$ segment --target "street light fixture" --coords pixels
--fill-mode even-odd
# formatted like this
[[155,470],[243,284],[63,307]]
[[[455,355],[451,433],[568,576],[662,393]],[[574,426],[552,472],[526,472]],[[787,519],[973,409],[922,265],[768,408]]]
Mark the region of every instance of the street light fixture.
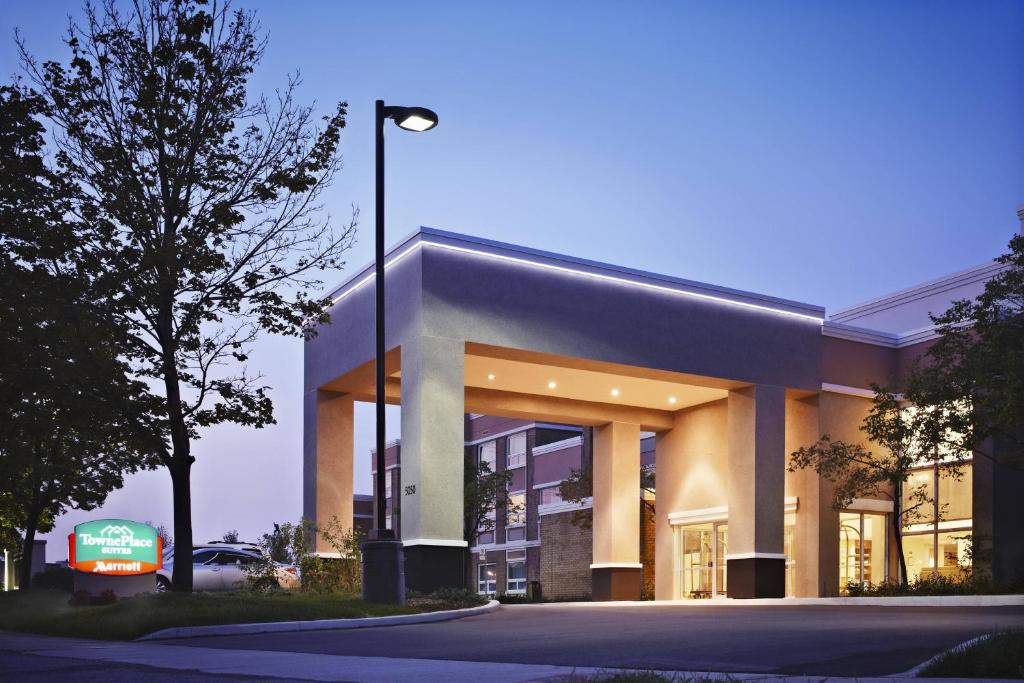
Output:
[[434,128],[439,121],[435,112],[422,107],[385,106],[383,99],[375,102],[375,135],[376,177],[375,200],[376,228],[375,233],[375,331],[376,351],[375,355],[376,387],[375,405],[376,411],[376,526],[362,546],[362,592],[364,600],[381,603],[405,604],[404,554],[401,541],[396,539],[394,531],[386,528],[385,478],[386,472],[385,405],[385,284],[384,271],[385,249],[384,188],[384,129],[386,120],[390,118],[401,128],[415,132],[422,132]]

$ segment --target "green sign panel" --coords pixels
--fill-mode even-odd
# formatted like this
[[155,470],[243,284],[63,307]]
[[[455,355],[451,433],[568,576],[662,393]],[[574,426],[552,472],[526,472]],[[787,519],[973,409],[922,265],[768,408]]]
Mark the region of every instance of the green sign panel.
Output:
[[155,529],[148,525],[128,520],[106,519],[83,523],[76,526],[70,540],[70,565],[78,571],[109,575],[132,575],[154,573],[161,565],[161,544]]

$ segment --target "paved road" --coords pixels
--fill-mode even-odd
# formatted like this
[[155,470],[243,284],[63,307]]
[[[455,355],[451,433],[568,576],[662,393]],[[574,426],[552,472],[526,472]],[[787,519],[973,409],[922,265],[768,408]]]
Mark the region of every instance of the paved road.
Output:
[[169,644],[206,648],[248,649],[326,654],[676,670],[846,676],[882,676],[904,671],[946,649],[981,634],[1024,625],[1024,607],[971,608],[836,606],[705,606],[614,606],[576,605],[507,606],[493,613],[451,622],[355,630],[245,635],[173,640]]

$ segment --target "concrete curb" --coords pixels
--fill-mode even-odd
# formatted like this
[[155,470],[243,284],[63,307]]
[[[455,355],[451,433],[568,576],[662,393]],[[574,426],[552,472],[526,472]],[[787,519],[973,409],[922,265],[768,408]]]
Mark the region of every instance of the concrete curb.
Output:
[[1024,594],[1006,595],[919,596],[880,597],[786,598],[738,599],[720,598],[701,600],[621,601],[581,602],[558,602],[504,605],[509,608],[534,607],[552,607],[565,606],[602,608],[615,607],[647,607],[682,606],[695,608],[731,606],[832,606],[836,605],[886,607],[979,607],[1024,606]]
[[487,604],[476,607],[418,614],[342,619],[329,619],[298,621],[249,623],[167,628],[137,638],[135,642],[144,641],[175,639],[202,636],[239,635],[262,633],[352,629],[427,623],[454,620],[488,613],[496,610],[501,606],[497,600],[491,600]]

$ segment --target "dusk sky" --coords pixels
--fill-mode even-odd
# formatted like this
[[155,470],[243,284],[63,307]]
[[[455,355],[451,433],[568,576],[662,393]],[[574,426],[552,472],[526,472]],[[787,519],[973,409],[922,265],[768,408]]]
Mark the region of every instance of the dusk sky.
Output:
[[[1024,2],[522,2],[510,3],[250,2],[235,5],[257,10],[271,42],[252,84],[253,92],[273,92],[292,70],[303,72],[301,96],[327,112],[338,99],[350,103],[349,123],[341,142],[346,166],[326,196],[330,214],[346,221],[354,204],[362,208],[360,233],[345,270],[324,275],[331,287],[368,262],[372,254],[372,108],[374,99],[433,108],[441,119],[436,130],[420,135],[388,130],[388,243],[425,225],[826,306],[829,311],[984,262],[1002,252],[1018,227],[1015,210],[1024,200]],[[258,343],[251,361],[273,388],[278,425],[260,431],[231,427],[212,428],[194,447],[193,492],[196,540],[213,540],[232,527],[252,541],[276,521],[296,521],[301,514],[302,341],[268,337]],[[68,58],[60,37],[68,15],[80,16],[80,1],[5,2],[0,9],[0,70],[6,79],[19,72],[12,32],[17,26],[39,60]],[[131,477],[100,511],[67,514],[50,535],[49,561],[66,558],[66,535],[75,522],[104,515],[171,524],[171,478],[159,470]],[[357,428],[356,491],[368,493],[373,406],[361,406]]]

